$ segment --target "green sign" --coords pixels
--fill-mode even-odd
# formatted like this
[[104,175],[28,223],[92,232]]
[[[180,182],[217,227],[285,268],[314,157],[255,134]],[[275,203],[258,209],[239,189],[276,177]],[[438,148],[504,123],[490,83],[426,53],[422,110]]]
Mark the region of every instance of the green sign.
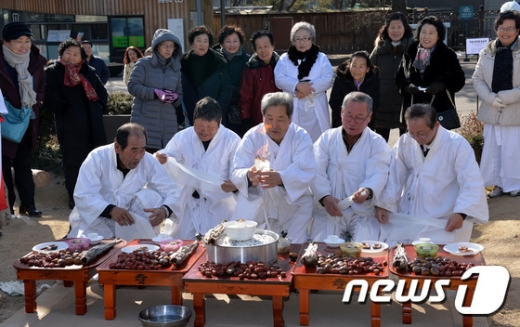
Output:
[[143,48],[145,47],[144,36],[118,36],[116,37],[112,37],[112,46],[115,48],[126,48],[129,46],[134,46],[139,48]]
[[459,18],[462,20],[468,20],[473,19],[474,15],[474,7],[470,5],[466,6],[461,6],[460,9],[459,14]]

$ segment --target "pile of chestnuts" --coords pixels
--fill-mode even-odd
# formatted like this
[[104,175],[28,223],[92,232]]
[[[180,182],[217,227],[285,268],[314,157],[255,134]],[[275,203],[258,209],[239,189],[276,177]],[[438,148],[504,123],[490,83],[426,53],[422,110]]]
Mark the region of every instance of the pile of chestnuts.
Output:
[[123,252],[119,254],[116,261],[109,264],[109,269],[143,270],[158,270],[162,268],[167,268],[171,266],[170,259],[170,255],[171,253],[163,251],[134,251],[131,253],[127,253]]
[[77,265],[84,265],[81,261],[81,252],[76,251],[72,253],[67,250],[62,250],[58,252],[53,252],[45,254],[43,253],[33,253],[23,257],[18,260],[23,264],[26,264],[32,267],[55,268],[59,268],[76,264]]
[[248,261],[245,264],[239,261],[235,262],[231,262],[224,264],[218,264],[210,261],[206,261],[199,266],[199,272],[206,277],[210,278],[214,276],[217,277],[222,277],[226,276],[231,277],[237,277],[242,280],[245,279],[249,279],[253,280],[277,277],[285,278],[287,273],[278,266],[268,263]]
[[364,257],[354,258],[345,254],[339,255],[334,254],[326,256],[322,255],[319,255],[317,264],[316,273],[321,274],[333,274],[356,275],[361,275],[371,273],[378,275],[384,271],[384,267],[388,265],[386,261],[378,263],[374,261],[372,257]]
[[440,257],[435,258],[427,257],[429,258],[421,259],[417,258],[408,263],[408,269],[416,275],[429,276],[435,276],[452,277],[462,276],[465,271],[474,266],[474,264],[470,263],[460,263],[454,260],[446,258]]

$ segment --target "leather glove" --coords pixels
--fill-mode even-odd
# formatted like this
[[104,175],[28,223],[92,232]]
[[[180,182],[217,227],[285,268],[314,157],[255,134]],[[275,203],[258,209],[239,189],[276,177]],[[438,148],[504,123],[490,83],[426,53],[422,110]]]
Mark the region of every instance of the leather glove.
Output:
[[154,89],[154,91],[157,96],[162,102],[166,104],[170,104],[174,102],[178,99],[178,94],[177,94],[170,90],[166,90]]
[[441,82],[433,82],[426,90],[426,92],[430,93],[434,95],[435,95],[440,92],[444,90],[445,88],[444,84]]
[[493,107],[502,108],[506,107],[507,106],[502,103],[502,99],[501,99],[497,96],[496,96],[493,101],[492,105]]
[[417,86],[412,83],[411,83],[404,87],[406,92],[412,95],[413,95],[420,91]]

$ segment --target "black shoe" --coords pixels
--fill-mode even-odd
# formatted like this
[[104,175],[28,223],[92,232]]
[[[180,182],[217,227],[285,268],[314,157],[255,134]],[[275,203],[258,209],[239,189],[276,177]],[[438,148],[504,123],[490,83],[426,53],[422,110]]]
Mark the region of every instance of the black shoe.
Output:
[[25,214],[31,217],[40,217],[42,216],[42,212],[37,210],[34,205],[31,205],[27,207],[23,205],[20,205],[19,209],[19,213],[21,214]]
[[73,197],[69,197],[69,204],[68,202],[69,207],[71,210],[74,209],[75,205],[75,202]]

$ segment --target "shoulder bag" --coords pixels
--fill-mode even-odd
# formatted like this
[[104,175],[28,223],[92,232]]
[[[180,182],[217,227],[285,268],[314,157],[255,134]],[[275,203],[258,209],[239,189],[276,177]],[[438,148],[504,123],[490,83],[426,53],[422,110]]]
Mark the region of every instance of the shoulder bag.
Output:
[[[458,113],[457,113],[455,104],[447,88],[446,91],[447,96],[450,101],[452,108],[445,110],[441,112],[438,111],[438,120],[444,128],[449,130],[456,129],[461,127],[460,119]],[[433,102],[436,96],[433,96],[431,104]]]
[[22,107],[21,109],[15,108],[9,101],[4,98],[5,105],[8,111],[8,114],[4,116],[4,121],[1,125],[1,134],[3,138],[16,143],[20,143],[24,135],[27,130],[31,117],[33,113],[31,108]]

